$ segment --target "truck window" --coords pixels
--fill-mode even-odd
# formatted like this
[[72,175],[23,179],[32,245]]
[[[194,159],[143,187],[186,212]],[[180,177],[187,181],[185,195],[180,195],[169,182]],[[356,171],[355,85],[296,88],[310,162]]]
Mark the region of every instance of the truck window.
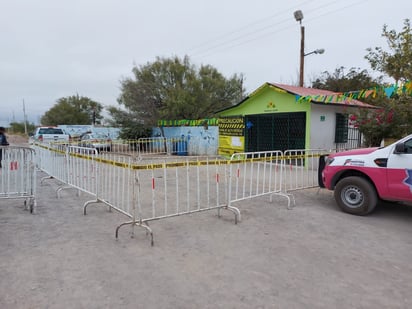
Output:
[[412,153],[412,139],[409,140],[404,143],[405,145],[406,154],[407,153],[409,154]]
[[39,134],[63,134],[65,133],[61,130],[63,129],[53,128],[42,128],[39,130]]

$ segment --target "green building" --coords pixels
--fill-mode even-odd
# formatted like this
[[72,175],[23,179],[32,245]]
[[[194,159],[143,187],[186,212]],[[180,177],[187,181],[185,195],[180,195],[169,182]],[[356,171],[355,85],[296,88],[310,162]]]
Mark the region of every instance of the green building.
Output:
[[222,110],[217,113],[219,117],[219,139],[218,154],[223,155],[230,155],[236,152],[250,152],[276,150],[309,149],[336,149],[355,148],[361,146],[361,135],[356,128],[351,127],[348,116],[356,109],[374,107],[357,100],[330,91],[272,83],[265,83],[235,106]]

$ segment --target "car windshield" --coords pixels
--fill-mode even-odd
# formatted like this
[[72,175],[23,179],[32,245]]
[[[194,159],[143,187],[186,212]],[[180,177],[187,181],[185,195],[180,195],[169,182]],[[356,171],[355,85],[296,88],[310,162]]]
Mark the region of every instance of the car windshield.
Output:
[[90,138],[93,139],[107,139],[107,136],[103,134],[99,133],[92,133],[94,134],[90,134]]
[[63,134],[65,133],[61,130],[63,129],[53,128],[43,128],[39,129],[39,134]]

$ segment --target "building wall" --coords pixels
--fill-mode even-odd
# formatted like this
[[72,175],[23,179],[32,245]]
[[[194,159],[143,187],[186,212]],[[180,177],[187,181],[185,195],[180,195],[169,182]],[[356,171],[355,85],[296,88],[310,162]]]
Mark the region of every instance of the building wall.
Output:
[[[184,126],[180,127],[163,127],[164,137],[169,138],[185,137],[189,139],[189,144],[191,140],[193,145],[196,147],[189,147],[189,151],[188,155],[208,155],[212,156],[217,154],[218,144],[218,126],[210,126],[206,129],[205,127],[201,126]],[[154,137],[158,137],[162,136],[161,131],[159,127],[154,127],[152,135]],[[191,151],[194,153],[190,153]]]
[[79,136],[82,134],[87,132],[100,133],[104,134],[113,139],[117,139],[120,133],[121,128],[107,127],[99,127],[91,125],[59,125],[58,127],[63,129],[66,133],[71,135],[72,136]]
[[336,115],[339,111],[336,107],[332,106],[323,106],[315,104],[312,104],[311,123],[311,131],[310,144],[309,148],[314,149],[324,149],[328,150],[334,148],[334,144],[336,121]]
[[[306,129],[305,144],[310,145],[311,111],[311,104],[307,102],[297,103],[295,95],[290,94],[285,91],[266,84],[257,90],[250,97],[241,104],[232,108],[219,113],[220,117],[253,115],[266,114],[281,113],[306,112]],[[219,153],[225,154],[235,152],[239,152],[239,147],[237,144],[240,138],[236,137],[235,138],[236,145],[230,147],[229,143],[233,140],[233,136],[227,136],[220,134],[219,137]],[[244,137],[239,141],[242,142],[242,148],[245,149],[244,142]]]
[[310,144],[309,148],[314,149],[323,149],[327,150],[336,149],[335,139],[336,117],[337,113],[350,113],[354,112],[354,108],[330,105],[326,105],[312,104],[311,121],[311,129]]
[[258,114],[282,112],[298,112],[303,111],[310,113],[310,103],[297,103],[295,96],[272,86],[265,86],[260,90],[258,91],[248,99],[241,104],[230,109],[220,112],[219,116],[249,115]]

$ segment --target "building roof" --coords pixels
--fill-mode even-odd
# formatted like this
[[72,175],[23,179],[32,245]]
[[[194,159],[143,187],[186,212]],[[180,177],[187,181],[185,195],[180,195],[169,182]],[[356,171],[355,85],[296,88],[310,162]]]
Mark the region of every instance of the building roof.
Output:
[[367,108],[377,108],[374,106],[349,97],[345,97],[340,93],[333,92],[331,91],[312,88],[308,88],[288,85],[276,83],[266,83],[266,85],[272,86],[286,91],[288,93],[302,97],[309,97],[311,98],[310,102],[318,104],[329,104],[347,106]]
[[[306,99],[302,102],[309,102],[314,104],[327,105],[331,105],[351,107],[364,108],[377,108],[377,107],[346,96],[342,95],[342,93],[338,93],[326,90],[317,89],[313,88],[308,88],[277,83],[272,83],[266,82],[261,86],[251,93],[241,101],[233,106],[228,107],[218,111],[215,113],[219,113],[233,108],[239,106],[246,101],[268,87],[278,91],[291,94],[296,96],[296,102],[300,99]],[[310,97],[310,101],[306,100]]]

